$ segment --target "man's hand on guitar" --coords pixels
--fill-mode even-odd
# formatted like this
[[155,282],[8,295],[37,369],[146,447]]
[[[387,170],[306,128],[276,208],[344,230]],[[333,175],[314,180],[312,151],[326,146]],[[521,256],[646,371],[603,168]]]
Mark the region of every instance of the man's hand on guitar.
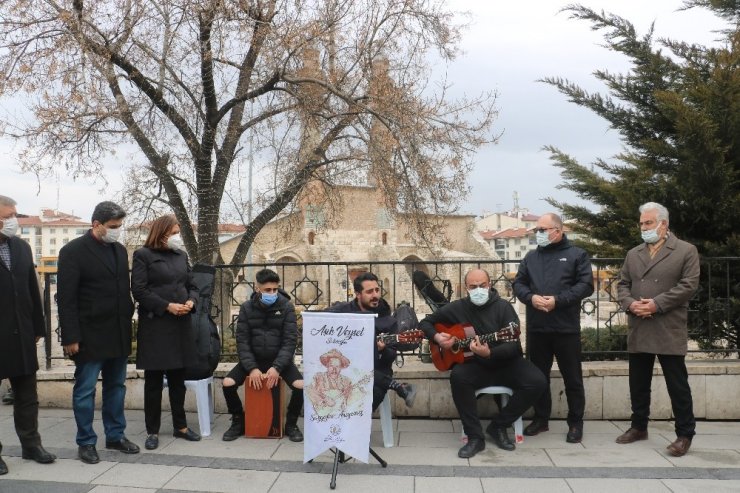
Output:
[[490,358],[491,352],[489,347],[486,343],[481,343],[479,336],[475,336],[474,340],[470,344],[470,350],[475,354],[483,358]]
[[439,332],[434,335],[434,342],[439,345],[443,349],[448,350],[452,348],[452,347],[456,341],[456,338],[446,333]]
[[262,373],[259,369],[255,368],[249,374],[249,385],[256,390],[260,390],[262,386],[262,377],[263,379]]
[[274,367],[270,367],[266,374],[262,374],[262,378],[266,380],[266,384],[268,389],[272,389],[278,384],[279,380],[279,373]]
[[382,351],[385,349],[386,345],[386,343],[381,340],[377,340],[376,343],[378,351]]

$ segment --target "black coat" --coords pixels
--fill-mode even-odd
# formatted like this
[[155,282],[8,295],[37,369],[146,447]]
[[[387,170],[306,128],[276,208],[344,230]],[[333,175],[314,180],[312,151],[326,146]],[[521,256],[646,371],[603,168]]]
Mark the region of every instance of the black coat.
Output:
[[[428,339],[432,340],[437,331],[434,327],[435,323],[450,324],[471,324],[478,335],[493,333],[507,326],[512,322],[519,324],[519,320],[513,307],[508,301],[501,299],[496,290],[491,289],[489,299],[486,303],[481,306],[474,305],[468,297],[460,299],[445,305],[427,316],[420,322],[419,327],[425,334]],[[501,368],[522,357],[520,341],[512,342],[497,341],[488,343],[491,353],[490,358],[485,358],[475,355],[475,359],[482,364],[491,368]]]
[[[376,336],[385,333],[390,334],[394,334],[398,332],[397,320],[392,315],[390,306],[385,300],[381,298],[377,309],[370,311],[377,314],[374,325]],[[360,307],[357,298],[348,302],[342,302],[334,304],[327,309],[328,312],[339,313],[364,313]],[[374,344],[375,351],[374,356],[376,368],[380,361],[387,362],[395,361],[397,350],[387,345],[382,351],[377,351],[377,345]]]
[[297,341],[297,331],[296,316],[294,306],[284,294],[280,293],[277,300],[270,307],[262,304],[258,293],[253,293],[250,299],[241,305],[236,332],[237,350],[241,365],[247,372],[264,365],[273,366],[280,373],[293,359]]
[[[593,274],[588,254],[582,249],[572,245],[565,236],[560,242],[528,252],[521,262],[513,284],[513,289],[518,299],[526,305],[527,323],[527,332],[580,333],[580,319],[581,301],[593,293]],[[532,306],[532,298],[535,294],[540,295],[555,296],[555,309],[549,312],[538,310]]]
[[194,363],[196,351],[194,334],[191,321],[191,315],[176,316],[166,311],[169,303],[183,304],[189,300],[196,302],[198,290],[193,281],[186,253],[181,251],[165,250],[154,250],[144,246],[134,253],[131,280],[133,297],[138,303],[137,360],[137,368],[148,370],[163,370],[184,368]]
[[82,362],[129,356],[131,352],[132,319],[134,307],[130,292],[130,281],[128,267],[128,254],[121,243],[104,244],[93,237],[89,230],[85,235],[71,241],[59,251],[57,286],[58,307],[62,344],[80,343],[80,352],[73,358],[77,362]]
[[25,241],[16,237],[7,239],[11,255],[11,270],[0,260],[0,379],[33,374],[38,370],[36,337],[44,337],[45,329],[43,307],[31,249]]

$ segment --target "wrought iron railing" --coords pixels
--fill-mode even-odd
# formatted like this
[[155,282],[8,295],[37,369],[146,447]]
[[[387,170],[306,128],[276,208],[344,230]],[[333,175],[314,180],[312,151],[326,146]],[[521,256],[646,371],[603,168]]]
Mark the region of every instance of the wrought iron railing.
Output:
[[[404,301],[413,306],[420,319],[433,309],[413,284],[412,273],[418,270],[424,271],[437,288],[454,300],[465,295],[463,277],[470,268],[482,268],[490,274],[492,285],[503,298],[516,305],[526,332],[526,320],[523,307],[516,299],[511,287],[519,262],[512,260],[441,260],[405,262],[399,261],[317,262],[266,264],[218,265],[219,278],[223,280],[221,296],[214,296],[213,315],[221,322],[223,358],[234,358],[234,331],[239,306],[253,293],[255,272],[265,266],[276,270],[281,277],[283,289],[290,294],[299,313],[305,310],[321,310],[336,302],[347,301],[354,297],[352,280],[362,272],[371,272],[379,277],[383,298],[393,307]],[[702,258],[702,285],[690,303],[689,320],[690,352],[714,353],[728,355],[737,352],[737,333],[740,321],[740,257]],[[581,321],[584,344],[584,359],[617,359],[626,357],[626,317],[616,301],[618,274],[623,258],[592,259],[595,293],[581,302]],[[48,368],[52,359],[63,357],[60,351],[54,352],[53,344],[59,344],[59,329],[53,299],[55,286],[52,275],[45,274],[45,298],[47,321],[46,355]]]

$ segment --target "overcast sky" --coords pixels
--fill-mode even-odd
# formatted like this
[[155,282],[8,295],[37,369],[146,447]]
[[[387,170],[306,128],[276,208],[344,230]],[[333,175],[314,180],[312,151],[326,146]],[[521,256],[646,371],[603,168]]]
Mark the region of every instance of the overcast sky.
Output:
[[[558,13],[562,7],[573,2],[557,0],[531,0],[527,2],[513,2],[501,0],[448,0],[451,9],[470,12],[472,24],[464,34],[461,46],[463,52],[447,69],[447,78],[453,85],[453,93],[473,95],[494,88],[498,93],[499,117],[495,124],[497,132],[503,132],[498,144],[484,148],[475,156],[475,171],[469,178],[473,190],[463,203],[461,211],[478,215],[485,211],[509,210],[513,205],[513,192],[518,192],[520,205],[538,214],[550,209],[544,198],[551,196],[571,202],[579,201],[573,194],[555,188],[561,181],[558,169],[550,165],[549,154],[540,149],[545,145],[554,145],[586,164],[598,158],[609,158],[621,151],[621,145],[616,133],[608,129],[605,122],[586,110],[570,103],[553,87],[535,81],[548,76],[563,76],[588,90],[604,92],[592,74],[597,68],[623,73],[628,69],[627,61],[602,47],[603,39],[600,33],[591,31],[588,22],[568,19],[567,13]],[[38,182],[34,176],[20,174],[14,157],[18,150],[6,141],[0,143],[1,177],[0,194],[9,195],[19,201],[19,212],[37,214],[41,207],[50,207],[74,213],[88,220],[95,202],[113,197],[121,187],[122,173],[113,167],[109,172],[107,185],[84,180],[74,181],[63,175]],[[580,3],[598,10],[603,9],[629,19],[643,35],[654,20],[657,35],[710,45],[717,36],[713,31],[723,26],[722,22],[703,10],[676,12],[683,2],[678,0],[591,0]]]

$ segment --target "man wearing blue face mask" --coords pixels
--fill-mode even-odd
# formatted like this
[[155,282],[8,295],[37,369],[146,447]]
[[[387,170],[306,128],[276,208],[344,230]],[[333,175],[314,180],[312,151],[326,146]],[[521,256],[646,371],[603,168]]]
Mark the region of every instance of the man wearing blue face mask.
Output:
[[632,410],[631,427],[616,439],[616,443],[625,444],[647,439],[652,375],[656,356],[662,369],[675,418],[676,440],[667,447],[669,455],[679,457],[685,455],[689,450],[695,431],[692,396],[685,361],[687,350],[687,321],[688,303],[698,289],[700,272],[699,256],[695,246],[679,239],[669,231],[669,211],[659,203],[649,202],[640,207],[639,225],[643,242],[628,252],[619,276],[618,289],[618,301],[628,316],[629,384]]
[[552,404],[549,382],[553,359],[557,357],[558,367],[563,378],[568,406],[567,422],[570,427],[565,440],[570,443],[578,443],[582,441],[585,400],[581,362],[580,318],[581,301],[593,293],[593,275],[589,257],[584,250],[571,244],[564,233],[561,218],[552,212],[539,217],[535,230],[538,247],[527,254],[520,264],[513,286],[517,298],[526,305],[527,329],[527,351],[530,359],[544,374],[548,380],[548,388],[534,405],[534,421],[524,429],[524,435],[533,436],[548,430]]
[[247,384],[256,390],[265,385],[270,389],[279,384],[279,376],[283,379],[292,391],[286,414],[285,433],[292,442],[303,442],[303,435],[296,424],[303,405],[303,377],[295,365],[293,359],[297,341],[296,315],[294,306],[289,300],[290,296],[279,287],[280,278],[277,273],[269,269],[263,269],[257,272],[255,291],[249,299],[241,305],[236,332],[237,349],[239,361],[223,380],[223,391],[228,410],[232,415],[232,424],[223,436],[223,441],[232,441],[243,435],[245,426],[244,409],[238,393],[238,387],[247,380]]

